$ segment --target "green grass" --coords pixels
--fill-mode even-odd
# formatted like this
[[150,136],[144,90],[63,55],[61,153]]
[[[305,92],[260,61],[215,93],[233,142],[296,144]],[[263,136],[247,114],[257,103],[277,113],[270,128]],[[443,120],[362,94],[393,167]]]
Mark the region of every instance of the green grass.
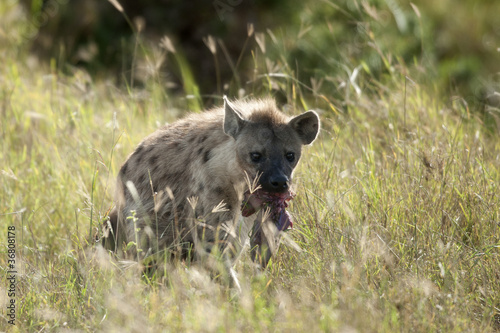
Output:
[[[359,96],[349,82],[335,93],[343,99],[331,98],[328,85],[321,89],[320,79],[340,83],[347,78],[316,78],[318,85],[297,77],[284,61],[287,44],[275,45],[269,40],[267,47],[280,55],[275,58],[253,48],[256,73],[255,80],[242,87],[246,96],[275,95],[286,101],[288,113],[298,113],[305,108],[314,108],[321,114],[323,130],[318,140],[306,150],[295,177],[298,194],[291,207],[295,227],[267,270],[256,274],[247,255],[236,267],[243,287],[240,295],[223,279],[215,279],[199,265],[179,262],[168,263],[165,275],[142,276],[139,264],[117,262],[93,241],[108,210],[112,207],[115,178],[121,163],[141,139],[162,124],[180,118],[188,108],[197,112],[200,95],[193,101],[173,94],[153,79],[142,88],[122,89],[105,80],[94,80],[77,68],[66,76],[57,68],[36,63],[14,39],[0,47],[0,180],[0,305],[0,329],[16,332],[54,331],[65,329],[88,332],[227,331],[327,331],[392,332],[396,331],[491,332],[500,330],[500,194],[500,141],[494,125],[485,126],[480,112],[469,110],[463,100],[445,95],[416,66],[403,65],[396,56],[386,57],[388,71],[377,77],[362,69],[356,81],[362,92]],[[5,315],[6,298],[7,226],[16,226],[17,248],[17,326],[8,325]],[[189,75],[186,91],[198,91]],[[189,68],[176,68],[181,73],[189,73]],[[278,71],[268,71],[270,61]]]

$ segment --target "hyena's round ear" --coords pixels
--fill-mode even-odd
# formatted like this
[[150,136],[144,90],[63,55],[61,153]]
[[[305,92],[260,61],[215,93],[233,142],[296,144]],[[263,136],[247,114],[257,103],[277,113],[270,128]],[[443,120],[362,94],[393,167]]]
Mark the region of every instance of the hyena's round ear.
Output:
[[228,100],[226,96],[224,96],[224,111],[225,109],[224,118],[224,122],[223,127],[224,133],[236,139],[241,130],[246,122],[241,115],[236,109],[234,105]]
[[318,114],[314,111],[311,110],[304,113],[291,119],[289,124],[296,132],[299,136],[301,140],[303,145],[308,145],[312,143],[316,138],[319,132],[320,126],[320,120]]

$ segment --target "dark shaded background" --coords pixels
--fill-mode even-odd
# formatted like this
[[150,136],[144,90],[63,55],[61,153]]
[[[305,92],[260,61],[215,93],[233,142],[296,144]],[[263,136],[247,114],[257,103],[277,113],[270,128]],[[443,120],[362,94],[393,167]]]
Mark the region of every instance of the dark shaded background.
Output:
[[[486,104],[500,106],[498,97],[500,68],[500,24],[498,17],[500,2],[492,0],[438,1],[423,0],[415,3],[394,0],[376,1],[219,0],[215,1],[149,0],[144,1],[122,0],[123,13],[109,2],[101,0],[21,0],[31,23],[26,34],[33,37],[27,39],[34,53],[44,60],[54,59],[60,63],[68,63],[85,68],[94,76],[111,72],[121,84],[133,80],[136,85],[141,83],[140,67],[135,73],[129,73],[139,63],[138,58],[148,53],[143,50],[159,46],[162,36],[169,36],[176,51],[186,61],[202,94],[220,94],[224,84],[234,83],[234,73],[231,67],[237,65],[238,86],[251,79],[253,66],[252,50],[256,48],[255,38],[248,38],[248,24],[252,22],[255,32],[265,32],[268,43],[272,43],[269,32],[279,41],[268,47],[266,56],[294,69],[296,77],[308,84],[311,77],[333,82],[331,93],[335,94],[335,77],[344,76],[360,65],[379,76],[391,71],[392,64],[399,62],[421,66],[425,76],[442,89],[464,97],[470,104],[480,108]],[[168,78],[172,89],[180,88],[180,74],[169,75],[169,69],[162,65],[159,69]],[[212,35],[217,48],[216,60],[203,40]],[[137,52],[138,45],[143,52]]]

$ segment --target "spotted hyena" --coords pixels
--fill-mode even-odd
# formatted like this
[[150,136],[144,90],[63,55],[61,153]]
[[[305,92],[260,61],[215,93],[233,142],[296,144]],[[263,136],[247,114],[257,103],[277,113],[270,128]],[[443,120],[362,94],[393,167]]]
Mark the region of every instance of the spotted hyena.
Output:
[[293,171],[300,159],[302,146],[311,144],[317,136],[320,125],[319,117],[313,110],[291,118],[279,111],[272,99],[229,102],[225,97],[223,107],[199,114],[194,114],[159,129],[144,139],[121,167],[117,180],[116,205],[110,215],[109,228],[105,232],[105,243],[109,248],[122,251],[129,245],[127,251],[142,257],[164,250],[180,255],[202,255],[215,247],[232,256],[242,248],[242,244],[250,243],[253,258],[265,265],[274,251],[281,231],[290,227],[291,222],[285,210],[286,203],[293,195],[290,189]]

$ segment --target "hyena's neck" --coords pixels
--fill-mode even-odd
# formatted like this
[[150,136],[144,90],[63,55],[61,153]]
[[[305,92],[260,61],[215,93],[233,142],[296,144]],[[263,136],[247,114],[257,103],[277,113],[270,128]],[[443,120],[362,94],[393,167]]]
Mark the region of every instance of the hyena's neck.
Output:
[[237,159],[236,150],[236,142],[231,138],[213,150],[211,159],[208,164],[208,174],[211,180],[212,181],[219,184],[228,190],[231,189],[240,202],[243,199],[243,195],[246,189],[245,175],[242,171]]

